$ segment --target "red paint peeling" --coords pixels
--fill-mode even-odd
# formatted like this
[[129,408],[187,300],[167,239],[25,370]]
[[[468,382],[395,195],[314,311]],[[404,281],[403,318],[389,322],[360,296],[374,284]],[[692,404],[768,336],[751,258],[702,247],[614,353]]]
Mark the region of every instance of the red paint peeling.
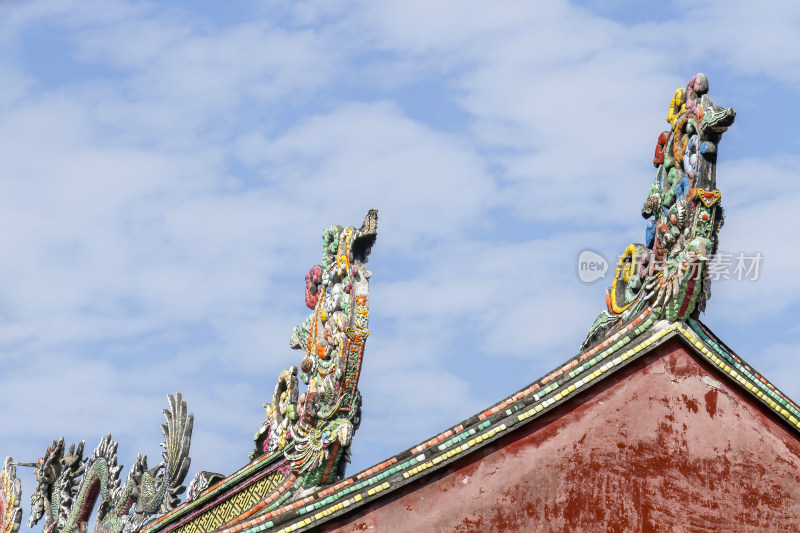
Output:
[[692,411],[693,413],[697,413],[699,408],[698,405],[697,401],[693,399],[689,399],[686,395],[682,395],[683,400],[688,409]]
[[[456,462],[320,527],[324,531],[359,531],[366,527],[381,532],[429,531],[433,532],[542,531],[602,532],[606,531],[683,532],[728,531],[800,531],[800,440],[735,387],[721,394],[701,380],[709,375],[731,388],[730,382],[688,354],[679,341],[673,340],[557,409]],[[705,412],[700,411],[698,399],[705,398]]]
[[717,407],[717,390],[713,389],[708,391],[705,395],[706,405],[706,410],[712,418],[713,418],[716,413]]

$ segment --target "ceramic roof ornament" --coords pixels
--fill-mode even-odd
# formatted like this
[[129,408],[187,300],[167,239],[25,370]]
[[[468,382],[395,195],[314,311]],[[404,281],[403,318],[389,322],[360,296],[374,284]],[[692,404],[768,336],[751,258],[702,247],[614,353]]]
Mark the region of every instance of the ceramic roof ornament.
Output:
[[0,471],[0,533],[16,533],[19,529],[22,516],[21,503],[21,485],[20,481],[16,476],[16,469],[12,457],[7,457]]
[[698,317],[711,293],[707,266],[718,248],[718,233],[724,222],[724,211],[721,205],[721,194],[716,185],[716,168],[717,148],[723,133],[733,124],[736,112],[732,109],[716,106],[708,95],[709,85],[705,74],[696,74],[683,89],[676,90],[669,104],[667,118],[670,128],[659,135],[653,161],[657,173],[642,207],[642,216],[647,219],[645,243],[630,244],[620,256],[612,283],[606,297],[607,308],[596,319],[581,347],[585,351],[648,309],[658,318],[675,321]]
[[[369,254],[377,236],[377,210],[369,210],[360,229],[332,225],[323,232],[322,264],[313,266],[306,276],[305,303],[313,311],[303,324],[295,328],[289,345],[306,353],[299,366],[292,366],[280,373],[270,405],[265,405],[267,418],[255,437],[255,450],[250,454],[251,460],[280,450],[290,462],[292,471],[301,476],[306,487],[327,483],[343,476],[352,437],[360,422],[361,397],[357,387],[368,329],[370,271],[366,269]],[[304,393],[299,393],[298,377],[308,386]]]
[[139,454],[122,486],[119,477],[122,466],[117,464],[117,443],[108,435],[103,438],[89,458],[83,459],[84,441],[66,448],[64,438],[54,441],[39,460],[35,472],[36,486],[31,498],[31,515],[28,526],[33,527],[43,519],[45,533],[88,531],[96,510],[96,522],[93,531],[107,533],[135,532],[140,530],[147,520],[174,509],[179,502],[178,496],[186,489],[182,484],[190,465],[189,450],[193,425],[193,414],[187,412],[186,403],[179,392],[175,397],[168,395],[170,410],[162,410],[167,422],[161,426],[164,437],[162,457],[163,461],[154,468],[148,469],[147,457]]

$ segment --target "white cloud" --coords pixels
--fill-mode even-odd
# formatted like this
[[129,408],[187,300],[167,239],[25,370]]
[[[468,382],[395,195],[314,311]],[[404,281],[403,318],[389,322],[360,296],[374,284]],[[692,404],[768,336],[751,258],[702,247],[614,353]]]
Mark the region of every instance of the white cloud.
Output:
[[756,10],[749,2],[728,2],[720,0],[715,0],[701,4],[682,2],[687,8],[688,20],[702,20],[702,31],[698,32],[691,22],[680,25],[677,30],[682,39],[696,42],[697,46],[690,51],[697,62],[712,55],[724,60],[726,68],[748,75],[765,76],[769,79],[790,84],[796,88],[800,82],[800,58],[795,52],[800,46],[800,5],[790,0],[770,0],[759,4]]
[[[446,82],[472,120],[471,132],[477,143],[504,172],[502,177],[511,183],[502,201],[513,209],[516,216],[538,220],[564,219],[565,212],[571,213],[565,223],[609,222],[638,202],[639,189],[645,189],[653,177],[647,154],[652,151],[658,134],[667,124],[662,120],[672,88],[685,82],[661,66],[669,60],[660,41],[654,42],[644,30],[629,31],[623,24],[598,17],[585,10],[561,3],[542,6],[517,2],[492,3],[460,2],[420,6],[421,18],[404,3],[361,6],[377,46],[411,56],[425,65],[442,60],[449,75]],[[580,204],[582,209],[569,209],[568,204]],[[654,101],[653,94],[668,95]],[[620,188],[620,179],[629,180]]]
[[[274,186],[283,192],[290,204],[311,206],[322,225],[323,215],[330,219],[345,206],[381,206],[381,246],[412,253],[412,246],[442,242],[456,235],[463,236],[473,227],[480,225],[479,217],[492,203],[493,183],[468,143],[449,135],[437,132],[405,117],[395,105],[383,102],[373,104],[356,104],[343,106],[326,115],[314,117],[278,138],[261,142],[256,147],[262,162],[259,171],[269,179],[281,178]],[[251,148],[243,157],[249,160],[257,159]],[[351,216],[359,216],[362,208]]]

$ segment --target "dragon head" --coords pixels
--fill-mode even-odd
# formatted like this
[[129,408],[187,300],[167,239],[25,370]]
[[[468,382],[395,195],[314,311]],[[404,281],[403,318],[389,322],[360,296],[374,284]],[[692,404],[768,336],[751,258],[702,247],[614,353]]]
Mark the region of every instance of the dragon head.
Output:
[[703,111],[700,127],[701,133],[712,132],[720,134],[726,131],[734,122],[736,115],[734,108],[726,108],[714,105],[710,98],[705,94],[701,99],[701,104]]
[[66,452],[64,438],[54,441],[45,452],[34,472],[37,482],[31,497],[31,514],[28,525],[32,527],[45,516],[45,532],[60,526],[69,512],[79,479],[84,472],[84,463],[83,452],[85,443],[81,441],[78,445],[72,444]]
[[63,458],[64,446],[64,438],[53,442],[38,461],[38,465],[34,471],[34,475],[36,479],[36,485],[31,497],[31,512],[28,527],[33,527],[45,516],[45,527],[49,526],[54,520],[54,510],[51,504],[53,485],[61,472],[61,462]]

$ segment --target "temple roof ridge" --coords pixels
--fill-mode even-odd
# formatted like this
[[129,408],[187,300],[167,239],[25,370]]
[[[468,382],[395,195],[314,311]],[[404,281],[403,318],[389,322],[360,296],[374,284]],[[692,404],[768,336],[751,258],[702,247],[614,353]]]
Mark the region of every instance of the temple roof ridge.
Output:
[[[800,435],[800,407],[727,346],[700,320],[670,321],[646,313],[640,320],[635,320],[603,342],[574,356],[533,382],[487,408],[431,437],[333,485],[319,488],[270,512],[256,514],[232,527],[218,530],[223,533],[266,531],[281,533],[310,529],[346,512],[350,512],[476,451],[496,440],[536,420],[602,382],[674,338],[706,364],[716,368],[716,375],[749,396],[793,432]],[[719,386],[711,381],[708,386]]]

